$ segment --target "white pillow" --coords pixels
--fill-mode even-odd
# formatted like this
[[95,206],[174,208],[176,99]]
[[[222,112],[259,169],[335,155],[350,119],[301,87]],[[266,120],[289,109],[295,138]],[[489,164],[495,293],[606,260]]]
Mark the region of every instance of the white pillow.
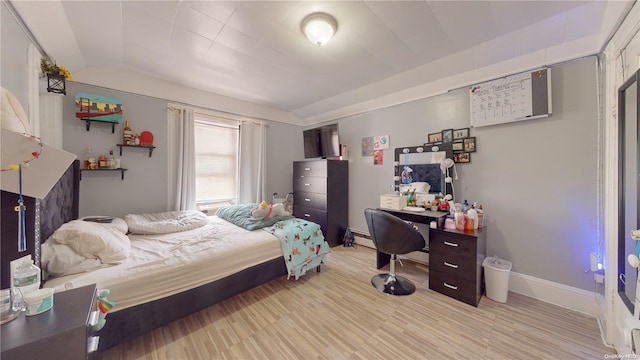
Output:
[[115,228],[121,232],[126,235],[128,232],[128,227],[127,223],[124,219],[115,217],[107,216],[87,216],[79,219],[85,221],[90,221],[87,219],[107,219],[105,220],[111,219],[111,222],[107,222],[93,221],[107,226],[111,226]]
[[81,255],[75,252],[72,248],[67,245],[57,243],[53,240],[44,242],[41,247],[41,268],[50,275],[57,277],[79,273],[93,270],[104,266],[99,259],[88,259]]
[[120,262],[128,257],[130,253],[130,241],[128,237],[114,227],[98,223],[79,220],[74,220],[64,224],[52,234],[51,238],[60,244],[65,244],[69,246],[77,253],[87,258],[99,258],[102,263],[116,263]]
[[182,210],[180,211],[171,211],[158,213],[142,214],[128,214],[124,217],[129,229],[133,234],[163,234],[190,230],[204,226],[209,222],[208,217],[202,212],[194,210]]

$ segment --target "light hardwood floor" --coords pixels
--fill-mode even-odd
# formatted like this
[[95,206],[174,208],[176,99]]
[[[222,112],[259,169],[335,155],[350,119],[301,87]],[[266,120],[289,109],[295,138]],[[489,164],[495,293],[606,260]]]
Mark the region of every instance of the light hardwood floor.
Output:
[[333,247],[320,273],[311,272],[298,280],[277,279],[97,355],[97,359],[394,359],[605,359],[605,355],[615,355],[615,350],[604,346],[595,318],[514,293],[509,293],[507,303],[499,303],[483,297],[477,308],[455,300],[428,289],[428,267],[409,261],[404,261],[404,267],[397,266],[398,273],[412,279],[418,290],[410,296],[396,297],[377,292],[370,284],[370,278],[379,272],[375,267],[375,251],[360,245],[355,248]]

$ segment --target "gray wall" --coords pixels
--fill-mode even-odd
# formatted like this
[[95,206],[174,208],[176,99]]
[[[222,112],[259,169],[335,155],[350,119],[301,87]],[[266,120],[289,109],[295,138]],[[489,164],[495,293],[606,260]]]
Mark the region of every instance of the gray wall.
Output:
[[[116,156],[121,158],[122,167],[126,169],[124,181],[117,172],[84,172],[80,185],[80,216],[96,215],[123,216],[129,213],[141,213],[166,211],[168,198],[167,129],[166,100],[155,98],[72,82],[68,82],[63,108],[63,148],[84,160],[84,150],[90,146],[96,155],[113,150]],[[125,147],[121,157],[116,144],[121,142],[123,124],[116,125],[115,133],[111,133],[111,125],[106,123],[92,122],[90,131],[86,131],[85,121],[75,118],[74,98],[78,92],[120,98],[123,102],[124,119],[129,121],[134,132],[149,131],[153,133],[155,150],[150,158],[146,149]],[[300,127],[270,121],[267,133],[267,192],[268,196],[267,201],[271,203],[271,193],[287,194],[292,188],[292,163],[294,154],[302,153],[302,142],[290,140],[302,138]]]
[[[589,58],[552,67],[552,93],[553,115],[547,118],[471,129],[471,136],[476,136],[478,151],[472,154],[471,164],[456,164],[459,180],[454,182],[456,202],[475,201],[484,205],[488,229],[488,255],[497,255],[513,262],[513,271],[590,291],[599,291],[592,275],[583,273],[589,269],[589,253],[599,251],[597,217],[598,127],[595,58]],[[466,88],[434,97],[345,118],[339,121],[341,141],[350,146],[349,227],[368,233],[363,213],[365,207],[378,207],[380,194],[388,193],[393,178],[393,148],[426,143],[427,134],[444,129],[470,127],[469,98]],[[374,166],[370,157],[361,157],[360,144],[362,137],[390,135],[391,148],[384,151],[384,166]]]
[[0,31],[2,50],[0,53],[0,82],[1,86],[11,92],[20,102],[27,113],[29,113],[28,92],[28,49],[31,42],[8,9],[4,0],[0,6],[1,26]]

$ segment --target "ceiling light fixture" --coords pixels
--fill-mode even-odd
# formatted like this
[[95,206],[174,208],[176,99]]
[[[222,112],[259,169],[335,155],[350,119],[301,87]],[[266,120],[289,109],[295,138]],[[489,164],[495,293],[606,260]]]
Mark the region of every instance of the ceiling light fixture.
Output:
[[316,12],[305,17],[302,22],[302,31],[310,42],[319,46],[325,45],[333,36],[337,29],[337,23],[334,17],[326,13]]

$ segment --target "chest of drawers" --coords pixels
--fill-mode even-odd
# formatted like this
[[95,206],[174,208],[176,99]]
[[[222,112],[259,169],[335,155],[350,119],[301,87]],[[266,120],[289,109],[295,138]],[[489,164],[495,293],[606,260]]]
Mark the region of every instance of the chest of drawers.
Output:
[[54,294],[54,303],[52,309],[34,316],[26,316],[22,314],[17,318],[3,325],[0,332],[2,353],[0,357],[4,360],[45,359],[54,359],[77,360],[90,358],[92,352],[97,349],[98,338],[93,335],[92,322],[97,321],[96,298],[96,290],[94,285],[91,285]]
[[294,216],[314,222],[320,225],[324,235],[330,246],[335,246],[342,243],[342,238],[348,226],[348,162],[339,160],[308,160],[293,162]]
[[484,286],[482,272],[482,262],[486,255],[486,228],[470,231],[443,229],[430,229],[429,234],[429,288],[446,295],[474,306],[477,306],[482,295]]

